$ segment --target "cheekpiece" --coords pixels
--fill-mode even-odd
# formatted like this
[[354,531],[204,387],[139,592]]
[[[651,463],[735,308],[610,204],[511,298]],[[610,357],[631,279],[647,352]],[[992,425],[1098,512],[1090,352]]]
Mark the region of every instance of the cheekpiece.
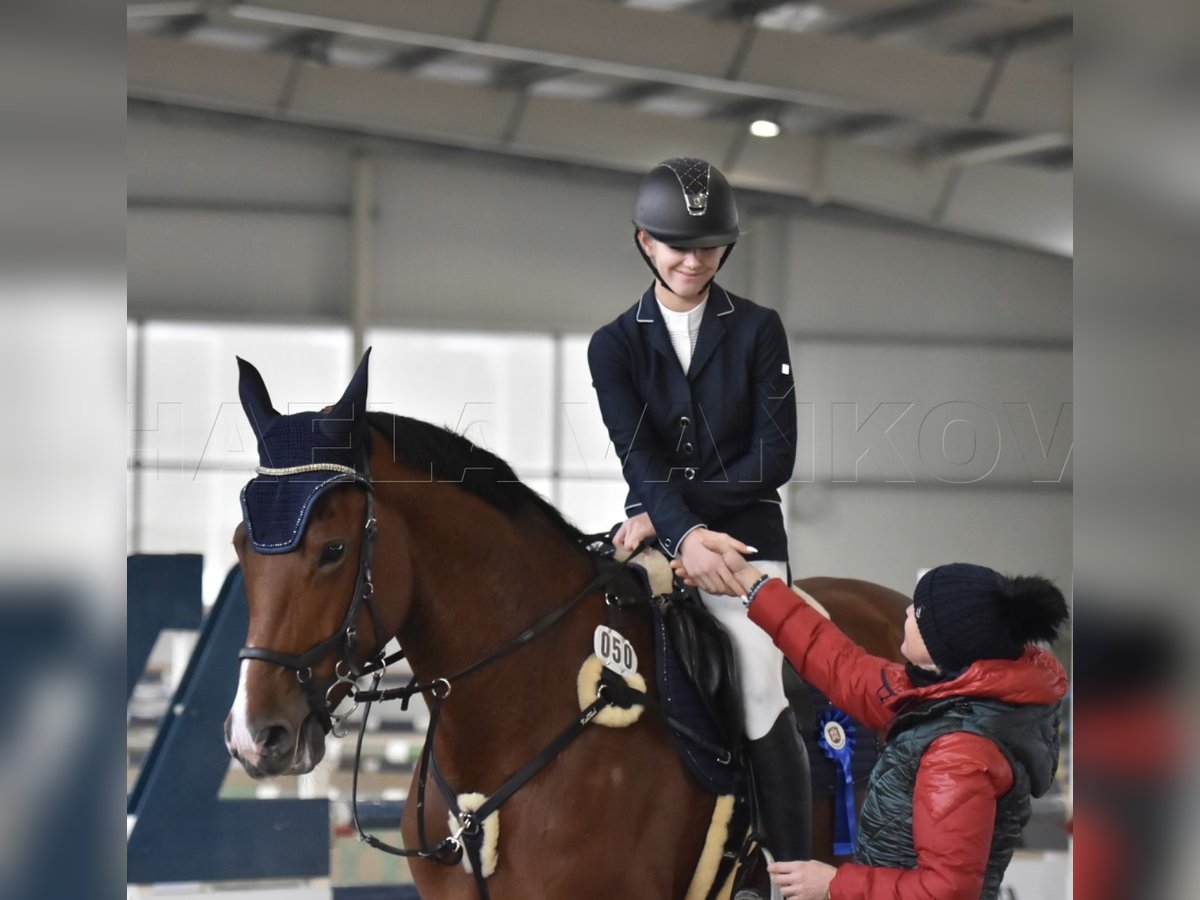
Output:
[[253,365],[238,357],[240,373],[239,389],[242,405],[257,438],[259,457],[258,475],[246,484],[241,493],[242,516],[250,543],[257,552],[267,554],[285,553],[297,549],[315,501],[326,491],[340,484],[359,483],[370,489],[368,466],[369,432],[366,416],[368,349],[342,398],[333,406],[321,411],[282,415],[273,408],[262,377]]

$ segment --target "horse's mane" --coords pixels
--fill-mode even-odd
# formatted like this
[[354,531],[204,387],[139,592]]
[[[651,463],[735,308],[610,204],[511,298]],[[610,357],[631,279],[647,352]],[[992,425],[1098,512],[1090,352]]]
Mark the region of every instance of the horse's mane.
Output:
[[507,462],[452,431],[417,419],[380,412],[368,412],[368,419],[372,427],[386,436],[398,460],[422,472],[429,471],[434,479],[456,484],[515,520],[530,503],[540,511],[573,543],[581,545],[585,535],[548,501],[520,480]]

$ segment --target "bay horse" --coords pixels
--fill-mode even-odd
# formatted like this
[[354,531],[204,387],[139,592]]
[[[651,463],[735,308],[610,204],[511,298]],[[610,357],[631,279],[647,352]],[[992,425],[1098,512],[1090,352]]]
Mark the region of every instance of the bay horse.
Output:
[[[236,696],[225,726],[227,748],[252,777],[306,773],[323,758],[325,733],[341,723],[335,708],[362,673],[377,672],[383,647],[394,636],[405,651],[416,682],[407,693],[422,693],[431,704],[430,738],[416,770],[400,827],[415,883],[425,900],[483,895],[495,898],[705,897],[708,885],[692,886],[717,801],[683,769],[661,718],[649,713],[627,727],[598,727],[581,707],[576,681],[612,598],[638,589],[627,568],[603,563],[583,546],[586,538],[497,457],[452,432],[414,419],[365,413],[368,352],[341,400],[325,412],[282,415],[275,411],[258,370],[239,358],[241,402],[258,438],[261,466],[242,494],[243,519],[233,537],[249,600],[249,625]],[[878,586],[838,578],[801,581],[850,636],[896,659],[907,598]],[[491,799],[512,789],[500,808],[497,851],[486,881],[444,857],[464,844],[466,791]],[[643,603],[623,609],[621,630],[640,660],[654,660],[651,612]],[[818,825],[814,835],[816,855],[830,859],[829,842]],[[455,840],[448,821],[453,811],[462,825]],[[426,776],[439,787],[425,792]],[[525,776],[516,790],[514,772]]]

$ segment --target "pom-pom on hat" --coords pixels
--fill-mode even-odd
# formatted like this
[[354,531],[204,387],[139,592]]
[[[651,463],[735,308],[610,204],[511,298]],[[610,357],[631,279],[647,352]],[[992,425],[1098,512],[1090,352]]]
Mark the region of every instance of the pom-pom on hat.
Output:
[[1053,641],[1068,615],[1066,600],[1053,582],[1038,576],[1006,577],[987,567],[968,563],[953,563],[932,568],[919,581],[913,595],[914,615],[922,638],[934,663],[945,673],[960,670],[981,659],[1017,659],[1030,641]]

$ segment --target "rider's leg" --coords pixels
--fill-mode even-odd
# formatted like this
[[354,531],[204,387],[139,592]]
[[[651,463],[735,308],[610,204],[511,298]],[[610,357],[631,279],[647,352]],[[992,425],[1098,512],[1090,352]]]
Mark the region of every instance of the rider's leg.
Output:
[[[745,732],[755,781],[761,824],[766,833],[768,847],[778,860],[807,859],[811,857],[811,783],[807,752],[797,731],[794,715],[789,708],[782,682],[782,654],[763,630],[750,621],[744,608],[736,598],[699,592],[704,604],[731,636],[738,664],[745,716]],[[754,566],[766,574],[787,580],[786,563],[756,560]]]

